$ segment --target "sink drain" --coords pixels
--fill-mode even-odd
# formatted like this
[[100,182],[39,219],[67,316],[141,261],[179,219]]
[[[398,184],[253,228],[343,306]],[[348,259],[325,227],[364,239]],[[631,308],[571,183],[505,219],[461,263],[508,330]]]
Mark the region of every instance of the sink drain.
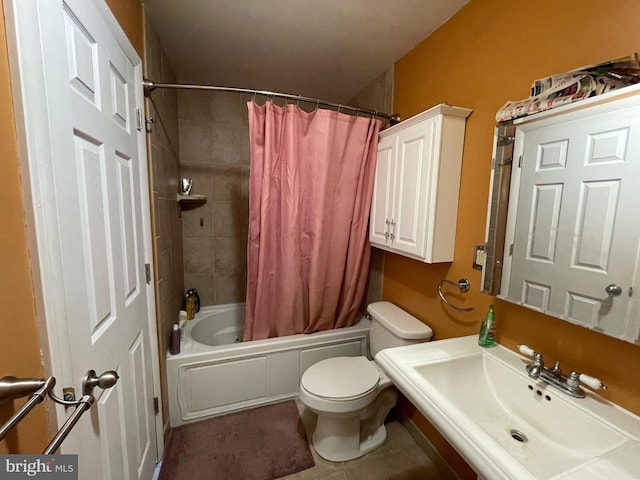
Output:
[[512,438],[519,442],[524,443],[528,442],[528,439],[526,435],[518,430],[513,429],[509,431]]

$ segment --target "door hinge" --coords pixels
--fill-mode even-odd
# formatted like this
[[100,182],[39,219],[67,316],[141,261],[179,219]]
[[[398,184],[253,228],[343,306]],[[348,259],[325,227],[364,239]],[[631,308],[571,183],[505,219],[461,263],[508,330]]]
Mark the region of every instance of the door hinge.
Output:
[[513,242],[510,246],[509,252],[509,256],[513,256],[514,246]]
[[148,263],[146,264],[145,265],[145,269],[146,283],[149,284],[151,283],[151,271],[150,264]]
[[139,108],[137,108],[136,111],[136,127],[138,131],[142,131],[143,127],[143,119],[142,110]]
[[159,400],[157,396],[153,398],[154,413],[157,415],[159,414]]
[[523,156],[521,155],[520,154],[518,164],[518,168],[521,168],[522,166],[523,160]]

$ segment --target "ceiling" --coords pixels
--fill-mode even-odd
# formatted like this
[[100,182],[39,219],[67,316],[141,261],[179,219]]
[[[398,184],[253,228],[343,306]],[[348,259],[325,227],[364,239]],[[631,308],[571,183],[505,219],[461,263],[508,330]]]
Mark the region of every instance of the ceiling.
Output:
[[143,0],[146,12],[159,37],[179,82],[265,90],[302,95],[345,103],[463,7],[470,0],[296,0]]

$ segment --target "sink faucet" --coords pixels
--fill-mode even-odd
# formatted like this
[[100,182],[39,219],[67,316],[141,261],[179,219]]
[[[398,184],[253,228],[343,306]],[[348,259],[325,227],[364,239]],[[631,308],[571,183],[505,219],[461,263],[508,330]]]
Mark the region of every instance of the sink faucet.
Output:
[[584,398],[586,395],[584,390],[580,386],[580,382],[596,390],[607,388],[600,380],[594,377],[572,371],[566,377],[562,372],[560,366],[560,362],[557,360],[552,368],[547,368],[544,364],[543,356],[526,345],[518,345],[517,348],[521,354],[532,357],[531,362],[525,367],[529,377],[533,379],[540,379],[567,394],[577,398]]
[[532,352],[533,354],[533,359],[531,363],[526,367],[529,377],[533,379],[539,379],[541,372],[545,369],[543,357],[542,355],[536,352]]

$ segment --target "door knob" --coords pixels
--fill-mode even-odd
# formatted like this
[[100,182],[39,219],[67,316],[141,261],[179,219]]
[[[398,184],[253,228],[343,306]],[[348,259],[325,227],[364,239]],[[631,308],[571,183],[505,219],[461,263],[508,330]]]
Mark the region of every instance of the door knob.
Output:
[[89,370],[83,380],[83,395],[92,395],[94,389],[97,385],[102,389],[107,389],[112,387],[116,383],[119,377],[116,371],[107,371],[97,377],[95,370]]
[[615,284],[610,284],[605,287],[605,292],[609,295],[614,296],[618,296],[622,293],[622,289],[619,285]]

